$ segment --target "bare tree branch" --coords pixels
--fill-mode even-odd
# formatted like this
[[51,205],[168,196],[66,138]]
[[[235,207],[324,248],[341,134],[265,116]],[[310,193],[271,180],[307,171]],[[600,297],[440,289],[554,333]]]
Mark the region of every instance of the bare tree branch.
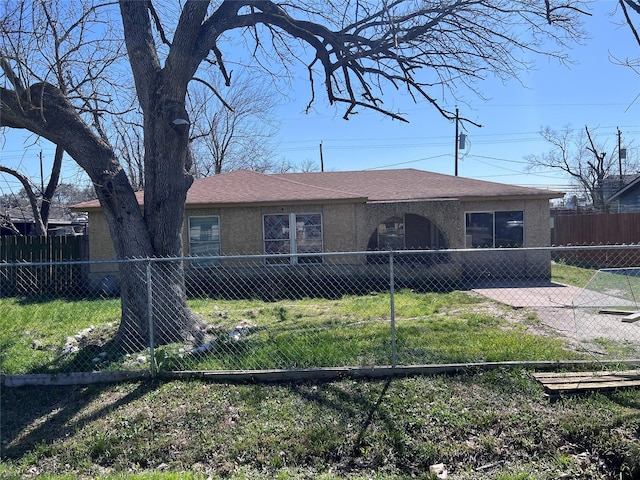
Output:
[[559,131],[546,127],[540,133],[544,140],[550,144],[552,149],[544,154],[532,155],[525,157],[529,164],[528,169],[533,170],[544,168],[557,169],[567,174],[576,181],[584,192],[591,200],[596,210],[603,210],[605,205],[604,188],[606,178],[611,175],[616,163],[612,155],[608,156],[592,136],[589,129],[586,125],[583,133],[576,132],[568,126]]
[[34,221],[35,234],[39,236],[47,236],[47,229],[40,213],[37,197],[31,184],[28,177],[15,170],[0,164],[0,172],[8,174],[14,177],[21,183],[29,201]]
[[640,15],[640,3],[632,0],[618,0],[626,20],[627,24],[631,30],[634,37],[640,47],[640,35],[637,29],[636,29],[634,21],[631,18],[627,9],[628,7],[634,10],[636,14]]
[[233,112],[234,108],[225,101],[225,100],[216,88],[208,82],[204,80],[194,76],[193,80],[201,83],[209,88],[209,89],[223,105],[226,108],[230,111]]
[[62,162],[64,153],[64,149],[59,146],[56,146],[49,179],[46,187],[42,193],[42,196],[40,208],[40,215],[46,230],[49,221],[51,204],[57,189],[60,179],[62,167]]

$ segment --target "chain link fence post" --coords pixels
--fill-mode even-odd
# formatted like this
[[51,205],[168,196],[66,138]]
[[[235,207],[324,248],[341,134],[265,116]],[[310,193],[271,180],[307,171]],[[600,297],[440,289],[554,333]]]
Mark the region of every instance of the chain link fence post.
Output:
[[395,368],[397,363],[396,338],[395,311],[395,285],[393,255],[393,251],[389,251],[389,270],[390,302],[391,330],[391,337],[392,359],[392,368]]
[[155,378],[156,374],[155,348],[154,327],[153,304],[152,274],[151,267],[151,262],[149,259],[146,263],[147,300],[147,313],[149,329],[149,344],[150,366],[150,373],[152,378]]

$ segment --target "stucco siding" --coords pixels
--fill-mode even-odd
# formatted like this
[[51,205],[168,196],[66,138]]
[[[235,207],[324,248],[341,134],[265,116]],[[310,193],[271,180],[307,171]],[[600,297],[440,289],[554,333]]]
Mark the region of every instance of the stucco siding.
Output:
[[[550,276],[550,251],[533,251],[512,249],[503,249],[506,251],[488,251],[479,248],[477,253],[472,253],[464,256],[464,275],[475,278],[483,276],[494,278],[529,278],[544,279]],[[550,225],[549,202],[545,200],[498,200],[485,202],[463,202],[459,220],[464,227],[466,212],[523,211],[524,219],[524,228],[523,233],[524,247],[542,247],[550,245]]]
[[[203,208],[186,208],[183,232],[184,256],[189,254],[188,218],[217,215],[220,220],[220,247],[222,256],[262,254],[264,250],[262,225],[264,214],[322,214],[323,252],[336,252],[366,251],[370,238],[377,230],[378,225],[394,216],[402,218],[406,214],[419,215],[431,221],[445,237],[448,248],[453,249],[467,248],[465,236],[465,213],[522,210],[524,214],[524,247],[546,247],[550,244],[549,207],[547,199],[520,199],[477,201],[444,200],[431,201],[383,202],[364,203],[359,201],[349,203],[264,205],[258,206]],[[472,252],[464,255],[452,254],[449,262],[460,267],[462,271],[475,276],[479,271],[496,276],[505,275],[539,277],[547,276],[550,268],[549,252],[516,251],[510,252],[489,252],[478,248],[478,253]],[[101,211],[91,211],[89,215],[89,251],[91,260],[106,260],[116,258],[104,216]],[[118,270],[114,263],[91,266],[91,275],[94,285],[110,273]],[[345,256],[335,259],[338,264],[365,262],[365,257],[351,258]]]
[[[366,250],[369,239],[379,224],[394,216],[401,217],[405,214],[415,214],[430,219],[444,234],[450,248],[465,248],[465,212],[520,210],[524,212],[524,247],[546,246],[550,245],[549,206],[547,200],[517,200],[462,202],[455,200],[443,200],[430,202],[362,203],[318,205],[291,205],[230,208],[187,208],[183,233],[184,254],[189,255],[188,218],[192,216],[206,216],[217,215],[220,219],[221,253],[225,255],[248,254],[259,254],[263,252],[262,215],[267,214],[296,213],[321,213],[323,225],[323,248],[325,252],[358,251]],[[114,259],[115,255],[108,228],[103,214],[98,211],[89,212],[89,251],[91,260]]]
[[[470,212],[522,211],[524,214],[524,247],[530,247],[549,246],[550,242],[550,223],[549,202],[545,200],[496,200],[492,201],[472,202],[462,202],[459,217],[459,222],[463,229],[465,224],[465,213]],[[462,240],[464,246],[464,238]]]
[[447,239],[450,248],[461,248],[460,237],[464,235],[463,225],[458,222],[460,203],[455,200],[442,200],[444,201],[420,202],[374,203],[365,205],[361,212],[361,221],[360,234],[358,240],[358,250],[366,251],[369,239],[376,231],[379,224],[392,217],[401,217],[405,214],[414,214],[422,216],[432,221],[444,234]]
[[95,211],[89,213],[88,218],[89,255],[90,260],[109,260],[115,258],[115,253],[108,225],[105,217],[102,212]]

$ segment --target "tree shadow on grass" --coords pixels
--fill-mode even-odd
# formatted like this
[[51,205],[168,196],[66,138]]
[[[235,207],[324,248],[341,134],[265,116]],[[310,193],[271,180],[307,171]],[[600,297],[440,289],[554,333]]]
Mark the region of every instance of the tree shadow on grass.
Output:
[[83,413],[85,409],[95,403],[99,397],[108,391],[113,391],[113,384],[99,384],[87,386],[37,386],[10,388],[3,387],[0,402],[2,414],[0,418],[0,459],[19,459],[41,444],[50,444],[69,436],[111,411],[138,399],[157,388],[158,382],[125,383],[127,392],[121,397],[108,396],[103,399],[99,408]]
[[[116,366],[121,364],[126,357],[126,351],[123,345],[115,338],[115,334],[106,336],[98,339],[82,339],[75,352],[60,355],[49,365],[45,366],[45,373],[63,373],[86,372],[109,370],[111,366]],[[43,373],[41,372],[30,372],[33,373]]]
[[146,358],[142,363],[135,361],[135,356],[130,353],[126,346],[116,335],[117,327],[97,327],[71,344],[68,344],[57,352],[54,358],[35,366],[26,373],[33,374],[61,374],[131,370],[140,371],[149,370],[150,366],[147,352],[137,352]]
[[357,434],[350,448],[349,457],[341,463],[341,467],[347,470],[357,468],[358,459],[362,456],[363,450],[367,442],[366,438],[372,425],[378,418],[390,438],[400,438],[402,433],[398,423],[384,403],[388,398],[388,391],[393,379],[388,377],[381,385],[380,393],[376,395],[373,391],[363,394],[348,391],[335,384],[328,384],[321,390],[310,390],[301,385],[292,385],[291,390],[309,402],[316,403],[323,407],[338,410],[347,417],[354,419],[354,428],[357,428]]

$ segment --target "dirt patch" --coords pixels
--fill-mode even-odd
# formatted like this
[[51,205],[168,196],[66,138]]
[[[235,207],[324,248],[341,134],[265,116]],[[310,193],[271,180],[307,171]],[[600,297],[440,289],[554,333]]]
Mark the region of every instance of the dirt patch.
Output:
[[622,321],[623,315],[612,315],[599,313],[599,308],[584,308],[570,307],[558,308],[530,307],[529,312],[535,312],[539,325],[529,324],[530,328],[539,333],[556,336],[574,346],[576,351],[593,355],[597,359],[611,358],[620,359],[640,358],[640,322],[634,323],[626,323]]

